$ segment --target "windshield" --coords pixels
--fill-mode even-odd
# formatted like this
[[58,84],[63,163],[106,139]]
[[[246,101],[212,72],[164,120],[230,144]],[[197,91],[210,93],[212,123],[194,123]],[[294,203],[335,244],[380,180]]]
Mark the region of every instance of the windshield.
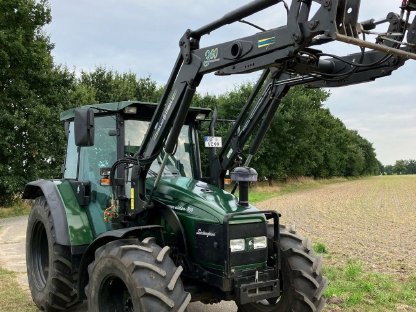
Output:
[[[163,173],[164,176],[180,176],[193,177],[190,155],[190,140],[189,127],[188,125],[184,125],[181,130],[178,140],[176,151],[172,157],[169,157],[167,165]],[[125,120],[125,156],[132,156],[138,151],[146,133],[149,125],[149,121],[131,120]],[[160,165],[165,154],[162,152],[157,159],[153,162],[149,171],[149,175],[156,175],[160,169]]]

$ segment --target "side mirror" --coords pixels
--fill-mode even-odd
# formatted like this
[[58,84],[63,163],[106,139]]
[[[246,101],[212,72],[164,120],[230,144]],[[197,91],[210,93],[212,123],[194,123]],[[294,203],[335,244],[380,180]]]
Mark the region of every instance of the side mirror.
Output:
[[75,109],[74,127],[75,129],[75,144],[80,147],[86,147],[94,145],[94,133],[95,135],[94,126],[94,112],[92,108],[86,109],[79,109]]

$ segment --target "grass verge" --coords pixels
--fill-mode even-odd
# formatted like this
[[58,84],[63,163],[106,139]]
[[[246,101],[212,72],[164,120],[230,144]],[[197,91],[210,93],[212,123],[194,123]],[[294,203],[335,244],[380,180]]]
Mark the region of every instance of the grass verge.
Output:
[[22,290],[17,281],[17,274],[0,268],[0,312],[18,311],[21,312],[34,312],[38,311],[31,300],[27,293],[23,290]]
[[370,312],[381,311],[415,311],[416,303],[416,275],[411,276],[403,281],[398,281],[389,276],[378,273],[369,273],[364,271],[362,265],[356,262],[350,262],[343,267],[330,267],[325,269],[325,274],[331,282],[325,294],[328,299],[329,309],[332,305],[339,307],[341,311],[366,311]]
[[250,202],[254,203],[263,201],[268,199],[286,194],[295,192],[315,189],[326,185],[331,184],[349,181],[349,179],[343,178],[321,179],[316,180],[312,178],[296,178],[283,183],[277,183],[273,186],[269,186],[265,183],[259,183],[255,186],[250,189],[249,198]]
[[[405,280],[398,280],[389,275],[371,272],[366,272],[363,265],[356,261],[349,261],[346,265],[324,267],[324,274],[330,282],[325,294],[327,301],[327,306],[326,311],[361,312],[380,312],[395,311],[410,312],[416,311],[416,274],[408,276]],[[329,259],[332,257],[323,243],[314,243],[314,250],[325,258]]]
[[11,207],[0,207],[0,219],[3,218],[7,218],[21,216],[28,215],[30,212],[31,208],[30,204],[22,200],[15,202]]

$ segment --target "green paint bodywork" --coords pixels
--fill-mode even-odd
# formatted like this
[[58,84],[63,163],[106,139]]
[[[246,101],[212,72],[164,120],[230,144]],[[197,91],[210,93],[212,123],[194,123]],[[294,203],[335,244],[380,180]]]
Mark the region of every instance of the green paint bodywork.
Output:
[[[95,238],[101,234],[110,230],[112,230],[111,223],[106,223],[104,220],[104,212],[108,205],[110,198],[109,192],[108,194],[97,189],[100,188],[104,188],[98,185],[91,183],[92,193],[91,199],[89,204],[87,208],[86,207],[87,214],[89,218],[92,230]],[[106,187],[109,189],[110,191],[110,187]]]
[[[227,215],[243,212],[258,212],[257,208],[251,206],[247,207],[239,205],[237,197],[217,187],[186,177],[166,177],[161,180],[158,188],[154,193],[154,199],[172,208],[177,215],[184,229],[188,244],[189,256],[201,265],[215,269],[224,269],[220,266],[206,262],[198,257],[195,250],[195,234],[197,230],[197,223],[208,223],[222,225]],[[78,246],[91,244],[98,235],[112,229],[110,224],[104,223],[103,213],[108,201],[108,195],[95,192],[88,207],[80,207],[71,184],[65,180],[54,181],[61,195],[64,205],[67,218],[71,245]],[[253,223],[261,223],[266,221],[265,216],[259,210],[259,214],[233,216],[229,221],[230,224]],[[264,266],[264,262],[245,266],[238,269],[245,269]],[[147,182],[149,186],[153,185],[154,179],[150,178]],[[246,237],[251,237],[249,232]]]
[[[197,223],[223,224],[224,220],[226,216],[234,213],[247,212],[256,212],[259,210],[253,206],[246,207],[239,205],[237,197],[217,187],[186,177],[173,177],[171,178],[163,178],[154,194],[155,199],[172,208],[177,215],[184,229],[188,244],[189,255],[196,262],[206,267],[222,270],[225,267],[209,263],[200,258],[196,253],[195,244],[195,234],[197,231]],[[233,217],[229,220],[229,224],[264,223],[266,219],[263,213],[259,212],[258,214],[246,215],[240,215]],[[253,267],[262,267],[266,263],[260,263],[241,267],[240,269],[247,269]],[[152,183],[154,179],[149,179],[148,183]],[[246,237],[251,237],[249,232]]]
[[[181,205],[184,208],[191,207],[195,210],[191,213],[185,212],[189,217],[196,219],[201,222],[215,223],[222,224],[225,216],[228,214],[244,212],[255,212],[259,210],[252,206],[246,207],[238,204],[238,199],[233,195],[217,187],[186,177],[174,177],[168,178],[164,177],[161,181],[157,189],[154,194],[156,198],[167,205],[177,207]],[[265,218],[263,214],[259,213],[258,215],[242,216],[237,216],[230,221],[230,224],[241,223],[264,222]],[[174,208],[178,214],[184,212],[179,209]],[[153,183],[153,179],[148,179],[149,183]]]
[[68,181],[64,180],[56,180],[54,182],[58,189],[63,201],[67,218],[68,228],[71,245],[75,246],[88,245],[92,243],[94,239],[89,220],[85,210],[79,204],[72,187]]

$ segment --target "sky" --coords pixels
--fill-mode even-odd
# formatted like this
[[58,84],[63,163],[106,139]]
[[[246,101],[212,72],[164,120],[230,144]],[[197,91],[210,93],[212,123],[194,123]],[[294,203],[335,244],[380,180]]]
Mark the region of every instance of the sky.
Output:
[[[64,65],[78,73],[82,71],[93,71],[98,65],[120,72],[134,72],[140,77],[149,76],[160,84],[166,83],[179,51],[178,41],[187,28],[195,29],[216,19],[228,12],[250,1],[247,0],[212,0],[208,1],[180,0],[169,1],[165,0],[50,0],[52,12],[52,23],[45,28],[55,46],[53,53],[55,63]],[[409,60],[405,65],[390,76],[371,83],[329,90],[331,95],[325,106],[349,128],[357,130],[361,135],[373,143],[379,160],[384,164],[394,164],[397,159],[416,159],[416,101],[414,91],[414,75],[416,68],[416,61]],[[256,74],[219,77],[212,75],[206,76],[197,91],[201,93],[218,94],[230,91],[236,86],[244,82],[254,82],[260,74]],[[389,12],[399,12],[400,0],[361,0],[360,20],[377,19],[385,18]],[[255,29],[240,23],[236,23],[214,32],[201,40],[201,47],[208,46],[235,39],[256,33]],[[286,19],[283,5],[279,4],[246,19],[268,29],[285,25]],[[325,52],[341,55],[358,52],[356,47],[352,48],[343,44],[331,44],[318,47]]]

